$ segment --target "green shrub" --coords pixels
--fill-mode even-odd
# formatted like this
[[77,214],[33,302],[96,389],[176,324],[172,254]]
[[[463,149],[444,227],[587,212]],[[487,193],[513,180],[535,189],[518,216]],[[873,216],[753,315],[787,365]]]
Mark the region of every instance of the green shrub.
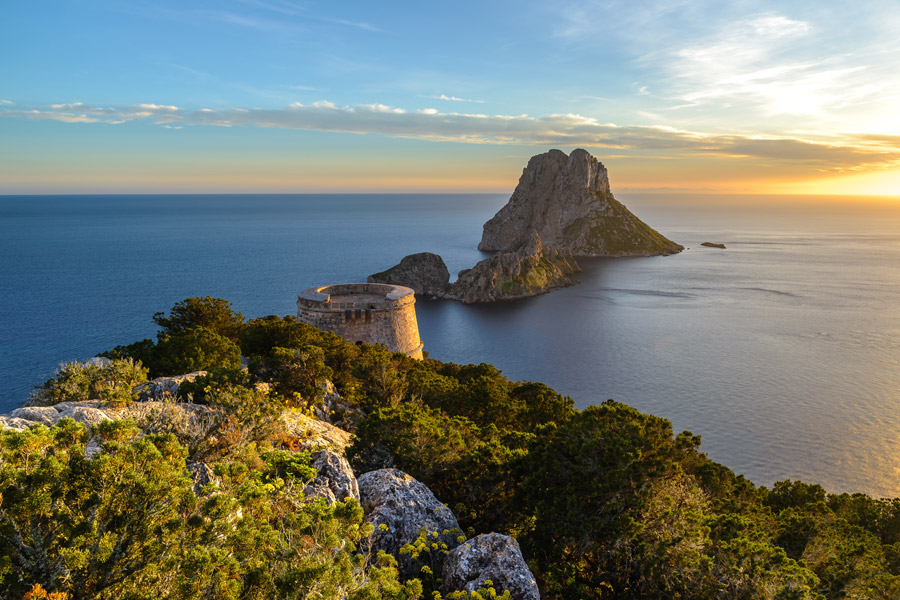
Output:
[[53,378],[36,387],[29,400],[30,405],[51,405],[67,401],[81,401],[97,399],[115,406],[123,406],[128,404],[134,399],[133,388],[138,385],[147,381],[148,370],[144,368],[141,363],[130,358],[111,360],[107,366],[73,362],[62,365]]
[[233,341],[201,326],[178,331],[169,335],[161,335],[155,349],[154,376],[167,376],[178,375],[201,370],[226,369],[240,369],[240,349]]
[[205,328],[219,335],[230,339],[235,342],[239,340],[244,324],[243,314],[234,312],[229,301],[223,299],[206,296],[202,298],[196,297],[189,297],[175,304],[170,311],[169,317],[160,312],[153,315],[153,321],[160,326],[165,334],[175,334],[190,329],[201,327]]

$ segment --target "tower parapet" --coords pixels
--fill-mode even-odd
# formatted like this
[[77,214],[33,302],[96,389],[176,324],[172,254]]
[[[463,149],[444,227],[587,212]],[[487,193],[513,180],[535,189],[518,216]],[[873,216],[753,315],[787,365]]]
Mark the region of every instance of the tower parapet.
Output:
[[414,291],[410,288],[397,285],[369,283],[346,283],[309,288],[299,293],[297,303],[297,317],[300,321],[337,334],[349,341],[371,344],[382,343],[391,351],[404,353],[419,360],[423,358],[423,344],[420,339],[416,320]]

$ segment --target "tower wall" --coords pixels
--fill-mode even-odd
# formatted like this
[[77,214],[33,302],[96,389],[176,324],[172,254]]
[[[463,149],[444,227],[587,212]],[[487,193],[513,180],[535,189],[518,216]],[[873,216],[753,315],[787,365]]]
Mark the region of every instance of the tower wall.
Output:
[[321,329],[334,332],[348,341],[372,344],[383,343],[389,350],[400,352],[421,360],[423,345],[419,336],[415,310],[414,290],[403,286],[369,283],[351,283],[310,288],[299,293],[297,303],[297,319]]

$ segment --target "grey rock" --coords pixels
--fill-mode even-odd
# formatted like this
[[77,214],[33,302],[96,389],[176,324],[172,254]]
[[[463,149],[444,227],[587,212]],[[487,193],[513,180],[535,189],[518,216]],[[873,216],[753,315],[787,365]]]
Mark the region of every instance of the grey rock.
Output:
[[312,462],[318,473],[317,478],[306,487],[305,492],[307,496],[324,498],[330,505],[337,501],[343,501],[350,498],[360,501],[360,494],[357,480],[347,460],[343,457],[333,452],[326,450],[322,450],[311,453]]
[[5,416],[0,416],[0,429],[10,429],[18,431],[23,431],[29,427],[38,423],[20,418]]
[[60,416],[58,410],[53,406],[34,406],[30,407],[24,407],[13,410],[9,415],[10,417],[23,419],[34,422],[43,424],[48,426],[52,426],[59,420]]
[[78,422],[91,426],[110,420],[109,416],[102,410],[94,407],[86,406],[62,406],[68,404],[82,404],[80,403],[61,403],[55,406],[59,411],[59,418],[70,418]]
[[194,381],[196,378],[207,374],[207,371],[197,371],[191,373],[168,377],[161,377],[135,387],[133,391],[137,394],[137,399],[142,402],[149,401],[174,400],[177,394],[180,384],[186,381]]
[[446,595],[453,591],[462,591],[473,592],[484,587],[486,581],[490,580],[498,593],[509,590],[512,600],[539,600],[540,596],[537,584],[522,555],[518,543],[511,537],[495,533],[477,535],[451,551],[444,563],[442,591]]
[[[398,553],[402,545],[415,541],[423,527],[429,532],[437,532],[439,540],[451,548],[458,545],[457,537],[460,531],[457,520],[450,509],[437,500],[429,488],[409,475],[396,469],[381,469],[360,475],[358,482],[361,503],[366,512],[366,519],[375,526],[371,550],[382,550],[397,557],[403,569],[408,559]],[[386,525],[386,530],[379,526]]]
[[422,252],[404,257],[399,264],[385,271],[371,275],[366,280],[370,283],[381,283],[406,286],[413,289],[416,294],[438,297],[442,297],[449,282],[450,275],[446,265],[439,255],[428,252]]
[[75,406],[77,407],[59,413],[59,418],[63,419],[67,417],[85,425],[96,425],[105,421],[110,421],[109,416],[104,412],[98,408],[91,408],[84,406]]
[[606,168],[582,148],[567,155],[558,149],[534,156],[530,159],[509,201],[495,216],[485,223],[479,249],[489,251],[513,251],[527,243],[532,231],[537,231],[546,246],[569,250],[576,256],[644,256],[672,254],[683,250],[682,246],[669,240],[645,224],[614,198],[611,192]]
[[283,415],[284,421],[288,435],[295,437],[299,443],[295,450],[313,451],[325,449],[331,450],[339,455],[343,455],[350,444],[352,435],[348,432],[327,422],[305,415],[295,410],[287,410]]
[[192,490],[197,497],[204,495],[203,488],[211,484],[219,485],[220,481],[211,468],[204,462],[193,462],[187,464],[187,470],[191,478],[192,484]]
[[570,251],[547,247],[542,244],[540,236],[532,231],[528,243],[515,251],[501,252],[476,264],[473,268],[461,271],[456,282],[450,285],[445,297],[468,303],[487,302],[525,298],[544,293],[554,288],[575,284],[579,282],[571,276],[581,270]]
[[98,437],[92,437],[88,442],[85,448],[85,455],[89,460],[94,458],[98,453],[102,452],[102,444]]
[[91,365],[103,368],[109,366],[112,362],[109,358],[100,356],[96,356],[84,361],[84,365]]

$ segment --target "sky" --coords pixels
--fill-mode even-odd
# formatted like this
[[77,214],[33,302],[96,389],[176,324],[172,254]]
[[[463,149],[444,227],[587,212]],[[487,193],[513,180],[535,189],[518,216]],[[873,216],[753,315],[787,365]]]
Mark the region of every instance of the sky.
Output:
[[0,25],[0,194],[60,193],[383,192],[511,192],[529,157],[547,150],[585,148],[608,166],[613,192],[900,195],[900,4],[897,0],[803,1],[640,0],[393,2],[324,2],[292,0],[139,1],[101,0],[5,0]]

